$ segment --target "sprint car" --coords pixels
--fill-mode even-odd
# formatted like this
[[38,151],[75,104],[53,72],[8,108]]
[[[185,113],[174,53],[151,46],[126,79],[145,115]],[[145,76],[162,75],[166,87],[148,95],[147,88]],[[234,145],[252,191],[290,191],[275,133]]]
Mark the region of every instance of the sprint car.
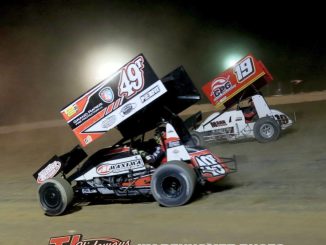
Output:
[[[39,185],[38,190],[38,196],[40,204],[46,215],[52,216],[61,215],[75,204],[96,198],[130,198],[142,196],[152,196],[162,206],[171,207],[183,205],[190,201],[197,184],[203,184],[209,182],[216,182],[228,175],[233,170],[226,164],[233,159],[224,159],[214,154],[207,149],[195,146],[190,134],[178,114],[199,100],[200,95],[182,66],[178,68],[159,80],[142,54],[140,54],[110,77],[102,82],[62,109],[61,114],[72,129],[82,146],[78,145],[69,152],[60,156],[53,157],[34,173],[34,177]],[[121,140],[109,147],[101,149],[88,157],[83,148],[103,135],[112,128],[117,128],[122,136]],[[164,155],[154,164],[148,164],[138,149],[147,139],[153,137],[153,131],[160,137],[159,146]]]
[[[263,63],[250,54],[238,62],[232,67],[225,71],[203,86],[203,91],[213,105],[222,111],[216,112],[209,116],[200,124],[201,116],[200,112],[190,117],[186,123],[189,129],[192,129],[192,135],[196,145],[203,145],[207,142],[214,141],[232,141],[253,138],[262,143],[269,142],[278,139],[282,130],[289,128],[294,122],[287,114],[275,109],[271,109],[262,95],[258,90],[273,80],[272,76],[263,64]],[[251,105],[243,106],[246,100],[250,101]],[[235,105],[236,109],[231,110]]]

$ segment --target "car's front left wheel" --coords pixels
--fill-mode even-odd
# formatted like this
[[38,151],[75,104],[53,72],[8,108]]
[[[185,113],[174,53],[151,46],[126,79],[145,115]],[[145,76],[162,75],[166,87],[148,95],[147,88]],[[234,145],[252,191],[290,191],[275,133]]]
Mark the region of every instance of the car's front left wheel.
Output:
[[196,175],[194,170],[184,162],[176,161],[171,161],[159,167],[155,172],[152,178],[151,185],[152,194],[157,202],[164,206],[169,207],[180,206],[186,204],[190,199],[193,195],[196,184]]
[[258,120],[255,124],[253,129],[254,135],[258,142],[263,143],[264,143],[276,140],[280,137],[281,128],[277,121],[273,118],[269,117],[265,117],[258,119]]

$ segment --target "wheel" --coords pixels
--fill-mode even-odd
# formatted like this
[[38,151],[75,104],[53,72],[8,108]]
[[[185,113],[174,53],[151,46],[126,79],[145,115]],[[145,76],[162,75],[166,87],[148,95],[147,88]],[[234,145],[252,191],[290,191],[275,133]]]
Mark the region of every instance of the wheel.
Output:
[[200,132],[194,131],[193,131],[190,133],[193,140],[195,146],[204,146],[204,141],[203,137]]
[[48,179],[39,186],[38,193],[40,203],[42,208],[48,216],[53,216],[60,215],[65,211],[72,200],[74,195],[73,190],[70,184],[64,179],[60,177],[56,177],[51,179]]
[[163,206],[169,207],[180,206],[185,204],[189,201],[193,194],[196,184],[196,175],[193,169],[189,167],[186,163],[178,161],[171,161],[159,167],[155,172],[152,178],[151,185],[152,194],[156,201]]
[[279,138],[280,134],[281,131],[280,126],[275,119],[269,117],[266,117],[258,119],[254,126],[253,131],[254,131],[254,135],[258,142],[264,143],[276,140]]

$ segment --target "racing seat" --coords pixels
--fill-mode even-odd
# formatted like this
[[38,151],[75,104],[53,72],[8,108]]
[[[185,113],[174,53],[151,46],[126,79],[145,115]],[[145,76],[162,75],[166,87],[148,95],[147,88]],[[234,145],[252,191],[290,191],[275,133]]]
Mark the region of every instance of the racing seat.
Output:
[[254,121],[257,117],[257,112],[255,108],[254,102],[253,101],[251,97],[248,102],[250,106],[242,108],[243,113],[245,118],[245,123],[249,123]]
[[245,118],[245,122],[248,123],[253,122],[256,117],[255,117],[257,114],[257,112],[253,110],[253,111],[244,112],[244,114],[243,112]]

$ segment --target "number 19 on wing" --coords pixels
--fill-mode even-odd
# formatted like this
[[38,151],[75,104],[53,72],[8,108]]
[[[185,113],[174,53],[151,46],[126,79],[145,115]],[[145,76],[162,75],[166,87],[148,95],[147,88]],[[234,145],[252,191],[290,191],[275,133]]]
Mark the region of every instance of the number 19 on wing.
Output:
[[253,62],[251,57],[248,57],[242,61],[234,67],[233,71],[235,74],[238,81],[238,83],[240,83],[252,74],[254,73],[254,67]]

